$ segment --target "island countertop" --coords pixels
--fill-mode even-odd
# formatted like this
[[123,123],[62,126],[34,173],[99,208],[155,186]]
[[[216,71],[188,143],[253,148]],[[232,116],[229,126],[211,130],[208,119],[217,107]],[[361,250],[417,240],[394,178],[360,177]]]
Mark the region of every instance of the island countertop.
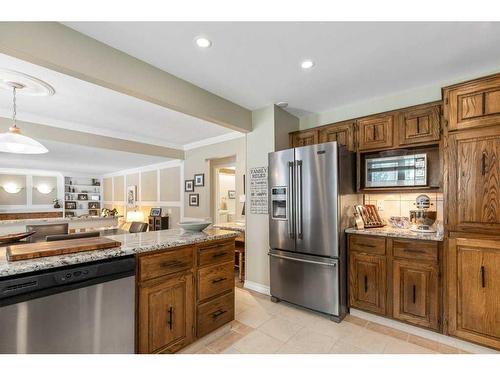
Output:
[[244,232],[245,232],[245,223],[233,222],[226,222],[224,223],[214,224],[213,227],[216,228],[233,231]]
[[6,247],[0,247],[0,278],[65,266],[91,262],[163,249],[170,248],[228,238],[234,238],[238,236],[238,232],[216,229],[208,229],[202,232],[190,232],[179,229],[166,230],[140,233],[115,235],[105,237],[121,242],[121,246],[116,248],[102,250],[98,250],[26,260],[9,262],[6,257]]
[[17,219],[7,220],[0,220],[0,225],[15,224],[23,224],[28,225],[39,224],[62,223],[66,223],[82,221],[94,221],[111,220],[115,220],[122,216],[111,216],[107,217],[95,216],[89,216],[87,217],[66,217],[44,218]]
[[386,226],[381,228],[358,229],[354,228],[349,228],[345,230],[346,233],[353,234],[369,235],[399,238],[404,238],[420,240],[437,241],[443,241],[443,235],[435,232],[434,233],[416,232],[409,229],[403,229]]

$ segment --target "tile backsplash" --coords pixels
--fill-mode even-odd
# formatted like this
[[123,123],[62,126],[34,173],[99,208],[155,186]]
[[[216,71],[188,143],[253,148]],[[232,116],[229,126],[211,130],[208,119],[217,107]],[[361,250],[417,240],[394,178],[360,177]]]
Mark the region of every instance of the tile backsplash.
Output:
[[382,218],[387,219],[392,216],[404,216],[409,217],[409,211],[416,209],[415,203],[416,197],[422,194],[428,195],[431,201],[431,206],[429,210],[437,211],[437,220],[442,222],[443,218],[443,193],[405,193],[401,194],[397,193],[393,194],[364,194],[364,204],[373,204],[379,209],[379,213]]

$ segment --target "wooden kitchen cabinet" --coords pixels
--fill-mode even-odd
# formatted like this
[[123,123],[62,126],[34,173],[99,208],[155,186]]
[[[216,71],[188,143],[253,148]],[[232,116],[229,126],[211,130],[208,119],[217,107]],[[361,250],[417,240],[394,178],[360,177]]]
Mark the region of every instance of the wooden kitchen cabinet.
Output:
[[398,122],[399,146],[437,142],[440,138],[440,123],[441,107],[440,103],[433,103],[414,107],[405,110],[401,110],[398,115]]
[[448,277],[449,322],[448,327],[449,334],[495,348],[500,350],[500,282],[500,244],[499,240],[463,238],[453,238],[449,240]]
[[155,279],[144,284],[138,289],[138,353],[165,353],[174,352],[190,343],[193,339],[194,323],[193,274],[189,272],[174,276]]
[[394,146],[394,129],[395,115],[391,113],[392,114],[386,114],[371,116],[357,120],[358,151],[364,151],[368,150],[390,148]]
[[355,252],[352,252],[349,257],[349,284],[350,306],[359,308],[380,314],[386,314],[386,262],[385,257],[377,255],[372,255]]
[[316,144],[318,143],[318,133],[317,129],[311,129],[313,130],[301,131],[290,133],[289,138],[290,147],[298,147]]
[[447,159],[448,181],[448,210],[446,214],[450,231],[458,231],[497,234],[500,228],[500,126],[481,129],[462,131],[448,134],[448,155]]
[[406,260],[393,260],[393,318],[437,330],[439,326],[439,319],[438,268],[436,264]]
[[337,123],[325,126],[319,128],[319,143],[331,142],[335,141],[342,145],[347,146],[348,150],[355,151],[354,137],[355,121],[347,121],[345,122]]
[[500,125],[500,74],[497,74],[443,88],[444,106],[444,115],[448,122],[447,126],[450,131],[461,130],[480,127],[496,125]]

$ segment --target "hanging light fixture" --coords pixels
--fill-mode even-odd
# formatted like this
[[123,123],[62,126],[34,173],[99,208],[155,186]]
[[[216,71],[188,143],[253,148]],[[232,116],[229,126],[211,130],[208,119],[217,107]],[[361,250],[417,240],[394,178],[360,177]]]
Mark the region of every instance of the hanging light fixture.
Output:
[[47,148],[37,141],[29,137],[22,135],[20,129],[16,124],[16,91],[24,88],[25,85],[15,82],[7,82],[7,85],[11,87],[13,92],[13,117],[12,115],[13,125],[9,128],[8,132],[0,133],[0,152],[23,154],[41,154],[49,152]]

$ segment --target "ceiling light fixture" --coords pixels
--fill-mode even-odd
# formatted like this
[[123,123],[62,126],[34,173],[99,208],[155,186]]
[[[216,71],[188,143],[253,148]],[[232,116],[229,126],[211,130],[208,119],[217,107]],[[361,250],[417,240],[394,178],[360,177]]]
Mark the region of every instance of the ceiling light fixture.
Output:
[[288,102],[282,101],[278,102],[277,101],[276,106],[277,106],[281,108],[285,108],[288,107]]
[[17,184],[13,183],[8,183],[2,186],[2,187],[7,193],[11,194],[15,194],[19,193],[22,189],[22,187],[19,187]]
[[303,60],[301,64],[301,68],[306,70],[309,69],[310,69],[315,66],[315,63],[311,60]]
[[6,133],[0,133],[0,152],[23,154],[41,154],[49,152],[47,148],[37,141],[27,136],[21,135],[21,131],[16,124],[16,91],[24,88],[26,86],[17,82],[6,82],[7,85],[12,88],[13,94],[13,117],[12,115],[13,124]]
[[195,41],[196,45],[201,48],[207,48],[211,47],[212,43],[208,38],[199,36],[201,37],[197,37]]
[[46,184],[41,184],[36,187],[36,188],[38,192],[45,195],[51,193],[54,189],[54,188],[49,186]]

